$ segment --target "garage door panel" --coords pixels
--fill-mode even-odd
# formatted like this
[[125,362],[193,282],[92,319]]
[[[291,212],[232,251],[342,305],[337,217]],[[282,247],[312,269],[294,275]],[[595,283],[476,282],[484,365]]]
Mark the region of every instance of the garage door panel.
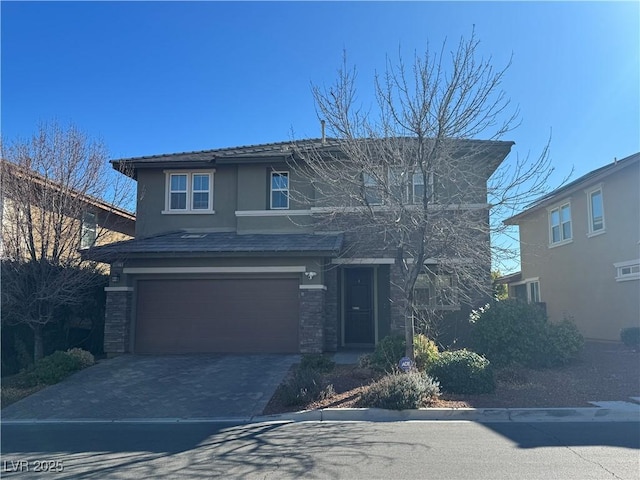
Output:
[[186,280],[140,280],[137,286],[137,303],[135,349],[137,353],[244,352],[267,353],[283,353],[298,352],[298,279],[279,278],[269,279],[236,279]]

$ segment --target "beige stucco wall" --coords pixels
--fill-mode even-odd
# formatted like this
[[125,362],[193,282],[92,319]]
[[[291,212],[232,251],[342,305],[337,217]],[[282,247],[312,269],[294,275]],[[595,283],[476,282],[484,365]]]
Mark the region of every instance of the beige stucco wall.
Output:
[[[566,316],[572,317],[586,338],[605,340],[619,340],[620,328],[640,325],[640,280],[616,281],[616,271],[614,263],[640,258],[640,173],[638,162],[616,172],[605,178],[581,185],[579,190],[559,199],[552,205],[533,213],[521,222],[520,227],[522,274],[523,280],[539,278],[541,301],[546,303],[550,319],[557,321]],[[567,202],[571,201],[572,242],[554,247],[549,247],[549,229],[548,210]],[[605,226],[605,232],[594,236],[588,236],[588,191],[602,186]]]

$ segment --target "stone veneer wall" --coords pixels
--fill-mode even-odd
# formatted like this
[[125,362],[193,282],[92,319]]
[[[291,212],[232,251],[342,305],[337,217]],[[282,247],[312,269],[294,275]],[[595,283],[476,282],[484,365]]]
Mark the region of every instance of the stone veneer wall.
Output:
[[301,353],[322,353],[324,346],[325,294],[327,293],[322,288],[317,290],[300,290],[299,300],[300,304],[299,344]]
[[130,331],[131,321],[131,308],[133,300],[133,291],[107,291],[105,319],[104,334],[104,351],[108,354],[119,354],[129,352]]
[[332,352],[337,351],[338,343],[338,329],[339,325],[338,300],[338,269],[336,265],[328,265],[325,271],[325,282],[327,289],[325,299],[324,326],[324,351]]

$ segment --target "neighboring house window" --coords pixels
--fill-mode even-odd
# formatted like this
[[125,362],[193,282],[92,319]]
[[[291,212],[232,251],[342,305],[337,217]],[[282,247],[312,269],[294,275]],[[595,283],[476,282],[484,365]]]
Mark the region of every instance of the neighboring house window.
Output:
[[89,248],[93,246],[96,240],[97,229],[97,225],[96,214],[88,211],[83,213],[82,223],[81,228],[81,237],[80,248],[85,249]]
[[603,200],[602,191],[600,188],[596,190],[589,192],[589,233],[596,233],[604,231],[605,226],[604,221],[604,217]]
[[363,173],[364,194],[366,202],[370,205],[382,205],[382,200],[381,188],[377,179],[372,175],[367,173]]
[[279,172],[275,171],[271,173],[271,194],[270,196],[271,200],[270,209],[289,209],[289,173],[284,171]]
[[169,212],[174,213],[213,213],[212,204],[213,176],[213,172],[183,172],[177,173],[171,172],[167,172],[167,195],[165,213]]
[[528,286],[528,299],[529,303],[537,303],[541,301],[540,298],[540,292],[539,281],[532,281],[527,284]]
[[414,288],[414,302],[417,308],[445,308],[457,307],[459,303],[457,283],[454,276],[450,274],[439,273],[434,275],[426,274],[422,274],[418,275]]
[[616,280],[619,281],[635,280],[640,279],[640,259],[636,259],[638,260],[634,260],[616,263],[613,265],[616,269]]
[[569,203],[567,203],[559,207],[549,211],[551,235],[550,234],[550,240],[552,245],[568,241],[572,239],[571,212],[571,207]]

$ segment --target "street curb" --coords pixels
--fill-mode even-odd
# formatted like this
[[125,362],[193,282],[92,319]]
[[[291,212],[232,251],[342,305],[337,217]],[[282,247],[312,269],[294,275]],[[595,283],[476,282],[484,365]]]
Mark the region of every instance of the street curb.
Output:
[[126,418],[109,420],[99,419],[28,419],[2,420],[1,425],[60,424],[120,424],[225,423],[237,425],[255,423],[337,422],[392,422],[415,421],[470,421],[482,423],[496,423],[511,422],[516,423],[555,422],[640,422],[640,406],[636,409],[616,409],[596,407],[571,408],[430,408],[400,411],[370,408],[331,408],[294,412],[272,415],[265,415],[246,417],[173,418]]

